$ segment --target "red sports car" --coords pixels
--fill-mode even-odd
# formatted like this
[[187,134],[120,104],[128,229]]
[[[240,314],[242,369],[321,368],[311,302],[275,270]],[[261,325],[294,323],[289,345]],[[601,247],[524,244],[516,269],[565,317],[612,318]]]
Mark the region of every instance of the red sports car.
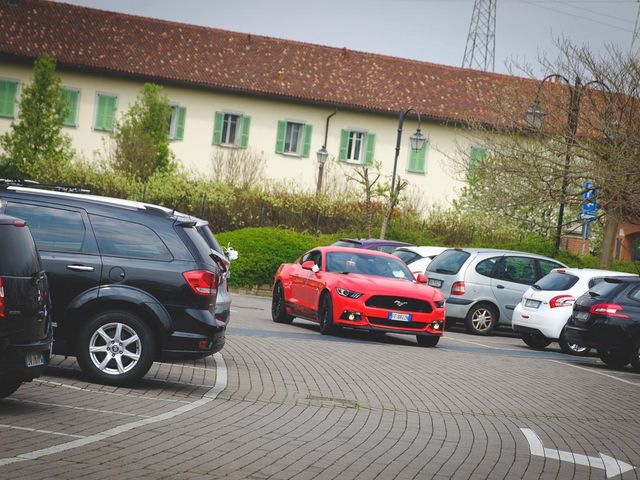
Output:
[[281,265],[275,275],[272,303],[272,319],[279,323],[290,323],[295,316],[319,322],[321,334],[329,334],[342,327],[378,332],[386,332],[416,335],[419,346],[435,347],[442,335],[445,323],[445,300],[440,291],[424,284],[427,280],[422,275],[416,280],[406,265],[395,256],[381,252],[332,246],[316,248],[306,253],[294,263]]

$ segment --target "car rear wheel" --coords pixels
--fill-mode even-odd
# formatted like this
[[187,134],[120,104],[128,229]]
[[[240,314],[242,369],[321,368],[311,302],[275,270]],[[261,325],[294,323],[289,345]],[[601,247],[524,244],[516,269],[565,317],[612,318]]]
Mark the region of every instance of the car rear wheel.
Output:
[[15,392],[19,388],[22,383],[22,378],[18,375],[13,374],[9,373],[0,374],[0,399],[8,396]]
[[566,328],[562,330],[558,342],[563,353],[579,356],[584,356],[588,354],[590,350],[590,347],[569,342],[565,336]]
[[435,347],[438,343],[440,339],[440,336],[428,335],[416,335],[417,343],[419,346],[424,347]]
[[541,350],[547,347],[552,341],[541,334],[533,333],[522,333],[521,337],[525,344],[526,344],[531,348],[538,350]]
[[94,316],[82,328],[78,337],[77,360],[84,373],[98,382],[114,385],[125,385],[141,378],[148,372],[155,357],[155,340],[149,326],[137,316],[129,312],[123,311],[108,311]]
[[279,323],[291,323],[294,317],[286,313],[284,290],[283,286],[281,282],[277,282],[274,287],[272,297],[272,318],[274,322]]
[[333,307],[331,298],[329,294],[324,294],[321,299],[319,311],[319,320],[320,330],[321,334],[326,335],[335,333],[337,329],[333,321]]
[[632,352],[630,361],[633,368],[636,372],[640,372],[640,340],[635,343],[635,344],[632,350]]
[[468,332],[478,335],[486,335],[490,334],[497,324],[498,315],[494,307],[487,304],[480,303],[482,304],[474,305],[468,313],[465,319],[465,326]]
[[625,352],[618,350],[614,349],[610,349],[600,348],[598,352],[600,359],[609,367],[615,369],[620,369],[627,365],[630,361],[629,356]]

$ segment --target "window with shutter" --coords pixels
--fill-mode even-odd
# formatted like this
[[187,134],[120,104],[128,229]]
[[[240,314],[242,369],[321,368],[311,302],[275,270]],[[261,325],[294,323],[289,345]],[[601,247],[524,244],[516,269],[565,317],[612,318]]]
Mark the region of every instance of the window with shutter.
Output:
[[375,134],[357,130],[343,129],[341,133],[341,142],[339,156],[340,160],[351,163],[361,163],[367,165],[373,164],[375,145]]
[[66,104],[66,115],[63,121],[63,126],[74,127],[78,127],[78,120],[79,94],[79,90],[75,89],[67,88],[63,88],[63,99]]
[[15,118],[16,108],[16,101],[18,86],[18,82],[10,80],[0,80],[0,116],[4,117]]
[[428,146],[428,142],[425,142],[421,149],[417,151],[410,147],[409,148],[409,159],[408,172],[415,173],[425,173],[425,164],[426,154]]
[[169,136],[170,140],[184,140],[184,133],[186,113],[186,108],[178,105],[171,105],[171,115],[169,123]]
[[114,128],[117,104],[117,96],[108,94],[98,93],[97,96],[96,116],[94,124],[94,129],[100,131],[107,131],[112,132]]
[[480,167],[484,161],[487,155],[487,152],[485,148],[478,146],[471,146],[469,152],[469,160],[467,174],[467,180],[471,180],[475,179],[477,175],[477,171]]
[[276,144],[276,153],[295,156],[309,157],[312,127],[301,122],[285,121],[278,121],[278,126]]

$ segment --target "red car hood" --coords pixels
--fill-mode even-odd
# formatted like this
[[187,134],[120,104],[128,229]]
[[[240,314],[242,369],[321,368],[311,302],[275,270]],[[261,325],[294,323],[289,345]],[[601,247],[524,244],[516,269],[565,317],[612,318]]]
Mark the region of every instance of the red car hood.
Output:
[[400,296],[434,301],[439,300],[444,300],[442,293],[438,290],[429,286],[412,282],[405,279],[394,279],[386,277],[370,275],[364,275],[352,273],[347,274],[331,273],[325,274],[334,277],[328,282],[331,287],[339,287],[363,293],[369,296],[375,295],[396,296]]

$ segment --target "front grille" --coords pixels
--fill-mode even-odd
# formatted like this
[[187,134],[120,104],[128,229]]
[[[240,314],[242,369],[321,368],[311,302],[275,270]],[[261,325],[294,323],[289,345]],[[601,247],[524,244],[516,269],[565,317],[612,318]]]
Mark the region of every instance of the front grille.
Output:
[[379,308],[388,310],[427,313],[432,313],[432,305],[427,301],[413,298],[390,296],[373,296],[364,303],[369,307]]
[[368,317],[369,323],[375,326],[383,326],[399,328],[406,329],[415,329],[417,330],[426,328],[426,323],[422,322],[409,322],[397,321],[389,320],[385,318],[373,317]]

